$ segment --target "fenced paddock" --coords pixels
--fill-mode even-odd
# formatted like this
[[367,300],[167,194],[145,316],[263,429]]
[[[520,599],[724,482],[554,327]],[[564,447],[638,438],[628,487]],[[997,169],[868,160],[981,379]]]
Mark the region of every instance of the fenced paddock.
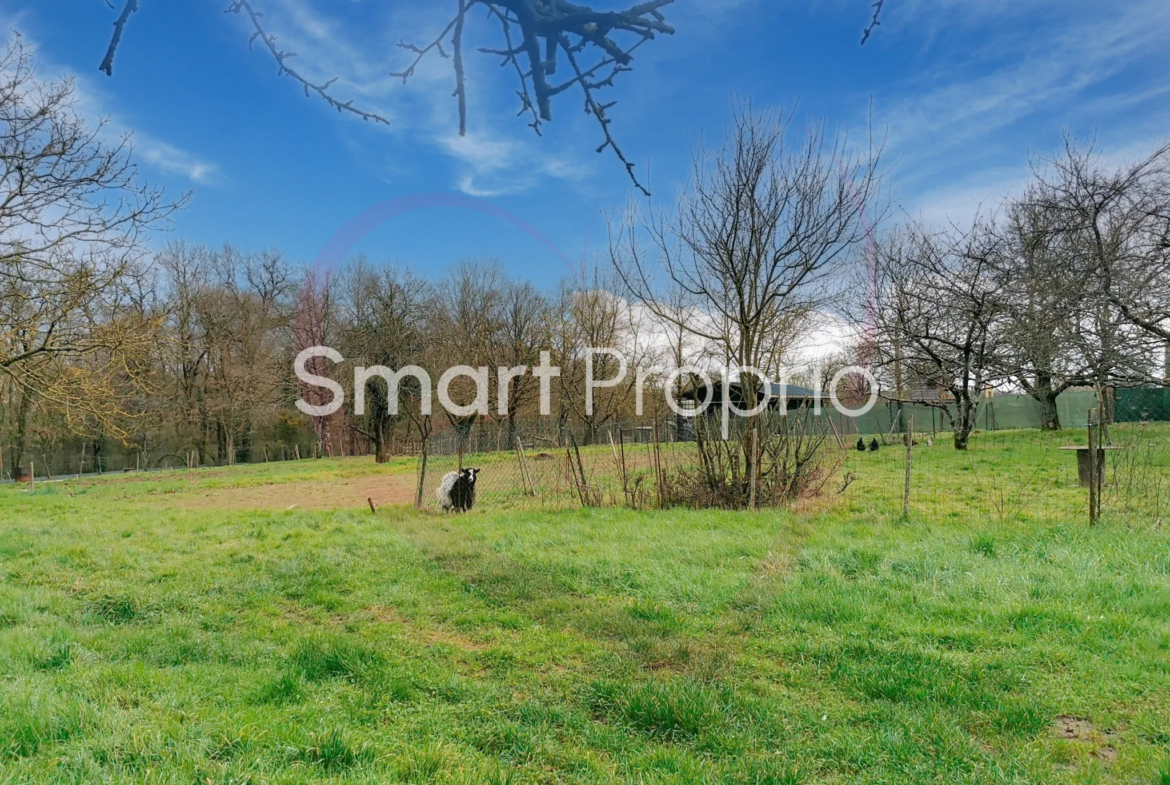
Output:
[[[973,435],[966,451],[955,450],[949,438],[933,439],[929,433],[915,433],[909,450],[900,434],[888,439],[876,453],[853,451],[842,466],[843,497],[849,509],[887,515],[903,510],[906,503],[906,464],[910,461],[909,516],[923,520],[967,520],[977,518],[1000,522],[1023,519],[1054,522],[1090,521],[1090,491],[1080,481],[1076,451],[1066,448],[1087,446],[1087,427],[1053,432],[1034,430],[979,431]],[[1164,525],[1170,513],[1170,423],[1124,423],[1110,426],[1101,482],[1101,519],[1148,526]]]
[[591,433],[581,429],[562,429],[534,438],[533,433],[547,433],[534,427],[513,438],[511,449],[483,450],[484,445],[509,443],[495,434],[477,439],[469,433],[461,453],[459,439],[449,436],[428,447],[426,458],[418,456],[422,509],[439,509],[435,493],[444,475],[460,468],[481,468],[476,487],[477,504],[501,508],[511,507],[561,509],[588,506],[626,506],[638,508],[658,507],[658,478],[694,460],[695,444],[679,440],[677,425],[672,422],[649,423],[642,421],[607,424]]
[[[824,420],[826,464],[834,475],[813,494],[796,500],[797,505],[844,509],[883,517],[901,515],[923,520],[983,519],[1002,522],[1013,520],[1090,522],[1090,489],[1082,484],[1075,447],[1088,447],[1088,425],[1049,432],[1036,429],[976,430],[966,450],[954,450],[950,433],[926,430],[861,434],[833,428]],[[458,438],[443,445],[443,453],[418,458],[421,508],[438,511],[435,493],[443,475],[462,466],[482,469],[477,482],[477,504],[490,509],[570,509],[584,506],[654,508],[664,505],[664,488],[699,460],[696,445],[675,422],[612,422],[599,432],[564,431],[545,440],[518,438],[511,449],[483,449],[488,439],[478,441],[479,450],[459,452]],[[1103,463],[1098,490],[1100,519],[1152,526],[1162,525],[1170,516],[1170,422],[1140,421],[1106,425],[1099,434]],[[857,451],[858,437],[867,449]]]

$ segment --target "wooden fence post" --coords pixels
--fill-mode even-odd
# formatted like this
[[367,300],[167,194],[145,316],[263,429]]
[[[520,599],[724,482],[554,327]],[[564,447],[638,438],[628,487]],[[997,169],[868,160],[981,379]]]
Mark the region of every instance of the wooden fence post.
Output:
[[[574,435],[570,434],[570,438],[573,451],[576,457],[576,463],[580,476],[580,488],[583,506],[589,506],[591,498],[586,475],[577,442]],[[570,456],[570,461],[572,464],[572,459]]]
[[661,458],[659,429],[659,425],[656,419],[653,426],[654,450],[654,466],[656,477],[658,496],[658,505],[659,509],[664,509],[665,505],[665,479],[663,473]]
[[416,494],[415,507],[419,510],[423,510],[423,495],[428,455],[428,440],[424,438],[422,442]]
[[903,520],[909,519],[910,513],[911,481],[913,447],[914,441],[914,418],[912,413],[908,418],[908,427],[905,436],[906,455],[905,466],[904,491],[903,504]]

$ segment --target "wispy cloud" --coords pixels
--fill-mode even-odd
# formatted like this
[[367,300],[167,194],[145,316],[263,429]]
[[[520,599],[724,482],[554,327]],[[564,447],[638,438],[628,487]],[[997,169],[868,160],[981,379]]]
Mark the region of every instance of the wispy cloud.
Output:
[[514,72],[499,68],[498,59],[477,52],[479,46],[499,46],[492,36],[491,22],[477,17],[467,30],[465,67],[469,88],[470,119],[468,136],[459,137],[456,104],[452,96],[454,79],[451,61],[432,51],[406,83],[390,73],[408,66],[413,53],[396,45],[401,41],[424,45],[432,40],[451,18],[448,4],[388,8],[372,4],[350,5],[345,16],[322,14],[304,0],[270,0],[264,22],[268,31],[279,34],[281,48],[297,52],[296,67],[313,82],[337,78],[332,92],[341,100],[353,99],[368,111],[375,111],[388,119],[390,125],[367,128],[348,123],[341,126],[343,134],[386,133],[405,147],[414,145],[439,151],[452,163],[452,186],[473,196],[493,196],[527,192],[548,180],[575,181],[592,169],[577,153],[597,145],[578,144],[572,124],[558,123],[557,133],[538,138],[516,115]]
[[[1123,111],[1151,100],[1166,91],[1140,79],[1118,78],[1163,49],[1164,31],[1170,27],[1170,5],[1161,0],[1141,0],[1120,8],[1075,2],[1056,12],[1052,3],[1022,4],[1035,14],[1031,36],[991,36],[898,87],[896,99],[878,102],[877,122],[888,128],[891,156],[898,161],[898,178],[917,193],[916,210],[936,216],[971,213],[976,205],[998,198],[1026,176],[1027,149],[1017,150],[1018,171],[1009,174],[1001,169],[962,175],[962,181],[937,186],[939,175],[986,164],[1002,168],[1004,147],[1016,135],[1004,132],[1018,125],[1029,129],[1028,140],[1035,140],[1039,129],[1047,129],[1040,138],[1049,138],[1063,126],[1115,120]],[[956,28],[949,34],[963,36],[964,24],[977,25],[985,21],[967,6],[983,5],[942,0],[931,12],[919,3],[922,25],[931,25],[949,8]],[[1152,133],[1148,125],[1140,128],[1116,128],[1112,142],[1138,147],[1149,142]],[[1023,13],[1009,3],[992,0],[1008,14]],[[903,29],[901,42],[912,33]],[[971,195],[959,195],[964,187]]]
[[183,177],[195,184],[210,185],[222,180],[219,168],[216,164],[201,159],[164,141],[158,140],[146,134],[139,132],[132,136],[136,154],[148,164],[167,174]]
[[0,18],[0,26],[9,30],[19,29],[26,45],[36,52],[38,77],[46,79],[70,78],[73,82],[76,110],[91,123],[102,123],[102,134],[110,143],[129,136],[137,159],[164,174],[183,178],[194,184],[209,185],[224,180],[217,164],[140,129],[134,129],[111,107],[114,103],[100,86],[91,78],[73,71],[49,60],[26,31],[34,18],[25,12],[15,17],[7,19]]
[[[896,141],[915,146],[924,138],[945,139],[950,146],[956,146],[971,138],[1010,124],[1027,115],[1043,111],[1054,102],[1062,102],[1113,77],[1139,57],[1164,44],[1164,31],[1170,21],[1170,5],[1160,1],[1137,4],[1125,13],[1107,19],[1071,25],[1055,34],[1034,42],[1032,51],[990,53],[1006,65],[976,78],[950,81],[938,88],[911,95],[896,103],[887,114]],[[1119,93],[1112,100],[1126,101],[1128,93]],[[951,75],[939,74],[940,81]]]

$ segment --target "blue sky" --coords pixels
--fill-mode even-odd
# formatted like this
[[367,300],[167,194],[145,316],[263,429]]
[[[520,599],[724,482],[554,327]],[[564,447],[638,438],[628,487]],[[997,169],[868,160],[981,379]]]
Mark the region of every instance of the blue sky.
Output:
[[[133,131],[144,175],[175,193],[194,190],[192,205],[176,219],[172,234],[211,244],[232,242],[246,249],[279,248],[296,261],[310,262],[345,223],[381,202],[423,193],[447,192],[477,197],[527,223],[562,251],[560,256],[518,227],[481,212],[440,205],[400,215],[367,234],[354,249],[436,277],[462,259],[497,258],[516,276],[551,286],[582,258],[597,258],[605,246],[604,212],[619,210],[633,194],[623,170],[611,154],[594,155],[600,136],[575,95],[561,96],[540,139],[515,114],[514,84],[495,58],[469,53],[470,134],[459,139],[448,62],[434,59],[407,86],[388,75],[407,61],[396,42],[430,40],[454,2],[375,2],[371,0],[253,0],[284,47],[299,52],[298,67],[315,77],[339,76],[334,93],[387,115],[390,127],[370,125],[305,97],[262,50],[249,51],[245,20],[223,13],[227,0],[141,0],[110,78],[98,73],[114,14],[102,0],[0,0],[0,18],[36,46],[43,75],[75,74],[84,112],[106,117],[114,130]],[[883,25],[864,48],[857,44],[869,13],[868,0],[679,0],[666,11],[679,33],[647,44],[613,93],[615,134],[663,205],[686,176],[699,139],[719,140],[731,114],[733,96],[762,105],[796,106],[796,122],[821,119],[864,143],[868,125],[887,140],[886,179],[897,205],[933,221],[969,216],[980,202],[991,203],[1027,178],[1029,157],[1053,151],[1064,128],[1097,140],[1108,156],[1131,158],[1170,137],[1170,4],[1163,0],[887,0]],[[496,45],[491,28],[477,14],[470,46]],[[625,3],[597,0],[597,7],[619,7]]]

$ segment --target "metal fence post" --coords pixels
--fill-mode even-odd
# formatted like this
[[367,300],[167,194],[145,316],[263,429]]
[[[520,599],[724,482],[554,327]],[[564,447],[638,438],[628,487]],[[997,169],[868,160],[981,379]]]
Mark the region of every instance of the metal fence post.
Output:
[[906,454],[905,469],[903,507],[903,519],[908,519],[910,514],[911,475],[914,438],[914,418],[912,413],[908,419],[908,428],[905,437]]
[[1100,477],[1099,462],[1100,421],[1101,413],[1100,407],[1089,410],[1088,423],[1089,482],[1089,510],[1090,524],[1094,525],[1099,521],[1100,511]]

